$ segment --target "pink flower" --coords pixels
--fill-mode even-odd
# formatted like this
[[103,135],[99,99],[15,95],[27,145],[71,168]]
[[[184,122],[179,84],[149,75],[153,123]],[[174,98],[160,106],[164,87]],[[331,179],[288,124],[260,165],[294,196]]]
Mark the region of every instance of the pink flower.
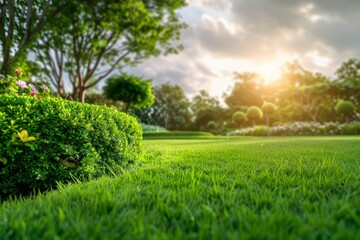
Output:
[[20,80],[16,82],[19,87],[23,88],[27,88],[28,87],[26,83],[27,82],[25,82],[21,80]]
[[35,96],[35,92],[33,92],[29,95],[33,97]]
[[32,84],[29,84],[29,85],[32,89],[34,94],[37,94],[38,92],[37,88]]
[[48,88],[44,83],[41,87],[42,89],[47,90]]
[[19,75],[20,74],[20,70],[18,69],[15,70],[15,75]]

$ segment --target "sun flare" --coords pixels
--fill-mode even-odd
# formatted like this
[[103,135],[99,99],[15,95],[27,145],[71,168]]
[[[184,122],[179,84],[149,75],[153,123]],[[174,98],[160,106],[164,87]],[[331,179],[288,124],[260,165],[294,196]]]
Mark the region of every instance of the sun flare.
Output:
[[262,78],[263,78],[264,82],[268,84],[273,82],[277,80],[281,75],[281,70],[279,66],[270,65],[266,65],[266,66],[260,68],[259,71],[258,71]]

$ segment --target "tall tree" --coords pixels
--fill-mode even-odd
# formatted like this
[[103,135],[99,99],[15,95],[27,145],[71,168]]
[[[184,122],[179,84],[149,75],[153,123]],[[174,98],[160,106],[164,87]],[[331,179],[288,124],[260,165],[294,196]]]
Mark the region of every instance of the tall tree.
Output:
[[52,22],[60,16],[66,8],[69,3],[70,5],[71,0],[25,0],[21,1],[11,0],[2,0],[0,3],[0,46],[2,55],[0,73],[5,75],[9,74],[12,68],[20,58],[24,56],[31,45],[37,38],[45,26]]
[[194,97],[193,98],[191,102],[191,109],[193,113],[194,117],[194,126],[195,130],[205,130],[207,127],[208,122],[213,121],[215,121],[218,125],[223,119],[223,110],[218,99],[215,97],[211,96],[208,92],[204,90],[200,90],[199,94]]
[[308,76],[312,74],[312,73],[304,68],[298,61],[293,61],[295,62],[289,62],[285,64],[284,65],[281,70],[282,70],[282,75],[280,78],[281,84],[291,86],[295,87],[310,84],[314,81]]
[[239,106],[250,106],[254,105],[259,106],[262,104],[262,100],[258,90],[259,85],[261,80],[259,74],[252,72],[246,72],[244,73],[235,73],[235,82],[229,94],[225,95],[225,100],[226,104],[230,107]]
[[136,114],[142,122],[149,124],[156,125],[163,127],[169,130],[187,130],[191,124],[192,116],[190,110],[190,101],[186,96],[183,90],[180,86],[173,84],[167,83],[159,86],[155,86],[153,90],[155,97],[155,102],[152,107],[136,112]]
[[323,74],[309,71],[304,68],[297,62],[289,63],[284,66],[282,76],[280,80],[282,84],[277,91],[277,97],[280,101],[281,112],[286,116],[287,120],[293,120],[312,121],[316,122],[319,121],[318,116],[324,111],[332,111],[331,105],[332,106],[334,100],[329,93],[331,81],[325,76]]
[[47,77],[60,96],[65,96],[65,88],[66,82],[71,85],[72,91],[71,98],[84,102],[86,90],[92,88],[116,70],[120,70],[126,65],[134,65],[151,56],[157,56],[161,54],[176,53],[182,48],[172,43],[179,39],[181,30],[186,26],[180,20],[175,11],[185,5],[185,0],[173,0],[169,1],[157,0],[128,0],[124,1],[112,0],[89,0],[72,5],[65,16],[58,20],[59,24],[47,28],[37,42],[35,50],[38,59],[42,64]]
[[352,58],[340,64],[342,65],[337,69],[335,73],[337,78],[333,86],[334,93],[340,98],[346,100],[351,100],[357,103],[357,105],[360,105],[360,59]]
[[302,112],[306,114],[313,122],[317,122],[320,111],[326,110],[326,103],[330,100],[327,93],[328,87],[327,83],[314,83],[316,84],[302,86],[297,88],[292,89],[292,92],[288,94],[291,95],[291,101],[296,104],[298,108],[302,110]]

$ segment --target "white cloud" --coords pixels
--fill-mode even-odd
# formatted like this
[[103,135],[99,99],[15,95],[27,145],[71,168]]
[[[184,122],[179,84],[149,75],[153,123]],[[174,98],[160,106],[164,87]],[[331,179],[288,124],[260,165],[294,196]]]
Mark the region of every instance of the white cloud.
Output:
[[331,59],[323,56],[319,55],[318,51],[315,50],[315,51],[310,52],[305,55],[310,58],[316,66],[321,67],[323,68],[328,66],[331,61]]
[[183,87],[189,95],[194,95],[201,89],[205,89],[212,93],[217,95],[231,83],[234,71],[257,71],[269,77],[278,75],[278,68],[288,61],[297,60],[310,70],[320,71],[328,75],[332,75],[340,63],[350,57],[355,57],[359,55],[358,40],[360,36],[360,16],[358,12],[360,1],[344,0],[319,0],[315,1],[307,0],[287,1],[266,0],[188,0],[189,6],[180,12],[190,27],[184,33],[181,41],[186,49],[178,55],[150,59],[136,68],[129,71],[153,78],[157,84],[168,81],[176,83]]

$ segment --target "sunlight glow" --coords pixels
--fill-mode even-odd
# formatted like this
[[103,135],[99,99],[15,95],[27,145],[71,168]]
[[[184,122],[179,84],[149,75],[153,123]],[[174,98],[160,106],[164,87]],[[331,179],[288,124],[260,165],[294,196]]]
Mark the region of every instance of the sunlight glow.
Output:
[[282,66],[272,65],[274,64],[268,64],[270,65],[266,65],[260,68],[258,72],[263,78],[266,84],[270,84],[272,82],[277,80],[281,75],[281,71],[280,67]]
[[270,84],[280,78],[283,65],[288,62],[291,62],[299,58],[298,54],[290,54],[284,51],[284,52],[280,51],[275,55],[273,59],[267,59],[267,61],[262,61],[258,63],[256,62],[252,64],[256,66],[255,70],[254,71],[260,74],[266,84]]
[[235,72],[241,73],[244,72],[255,72],[259,74],[265,84],[270,84],[277,80],[281,77],[281,69],[283,65],[287,62],[291,62],[299,57],[295,54],[289,54],[285,52],[280,52],[272,59],[259,59],[255,61],[241,61],[234,59],[215,58],[210,54],[203,58],[203,63],[208,66],[212,66],[214,72],[218,76],[208,80],[211,82],[209,92],[214,95],[221,96],[223,92],[227,90],[233,83],[233,78],[227,77]]

